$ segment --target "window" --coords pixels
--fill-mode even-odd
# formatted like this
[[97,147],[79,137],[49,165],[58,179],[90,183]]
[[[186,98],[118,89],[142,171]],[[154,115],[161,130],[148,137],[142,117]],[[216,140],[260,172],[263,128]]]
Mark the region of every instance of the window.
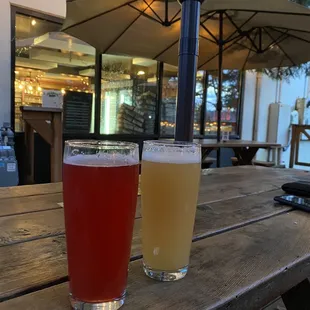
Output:
[[[164,64],[164,70],[162,92],[161,118],[160,131],[161,136],[174,136],[175,130],[176,114],[177,92],[178,88],[177,67],[172,66],[170,65]],[[205,71],[197,71],[196,90],[195,104],[194,117],[194,135],[199,135],[200,133],[201,117],[203,102],[204,85],[205,75]]]
[[[221,115],[222,124],[221,125],[221,132],[229,132],[234,135],[239,133],[237,131],[238,113],[240,98],[240,72],[237,70],[223,70],[223,86],[222,99],[223,107]],[[206,115],[205,134],[217,134],[217,113],[216,106],[217,108],[218,85],[218,72],[208,72],[208,85],[207,92]]]
[[102,55],[102,71],[101,94],[101,107],[100,134],[121,134],[144,135],[153,135],[155,130],[157,95],[157,62],[149,59],[107,55]]
[[[51,90],[61,92],[63,96],[67,92],[94,93],[94,87],[95,49],[83,42],[59,31],[62,25],[56,23],[19,14],[16,14],[16,25],[15,42],[16,46],[15,55],[15,131],[23,131],[23,122],[21,119],[20,106],[24,105],[31,106],[42,106],[43,94],[45,90]],[[93,131],[93,126],[94,114],[92,117],[90,131]]]

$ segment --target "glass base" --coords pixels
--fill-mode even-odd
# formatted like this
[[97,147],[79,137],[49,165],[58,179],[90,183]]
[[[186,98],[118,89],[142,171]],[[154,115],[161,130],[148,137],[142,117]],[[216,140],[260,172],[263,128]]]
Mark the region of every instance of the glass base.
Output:
[[166,271],[153,269],[145,264],[143,262],[143,269],[146,275],[151,278],[159,281],[166,282],[176,281],[181,279],[185,277],[187,273],[188,269],[188,266],[186,266],[177,270],[173,271]]
[[70,301],[71,305],[74,310],[116,310],[118,309],[124,304],[126,291],[124,291],[124,292],[120,298],[117,298],[112,301],[103,302],[99,303],[94,303],[84,302],[74,298],[70,292]]

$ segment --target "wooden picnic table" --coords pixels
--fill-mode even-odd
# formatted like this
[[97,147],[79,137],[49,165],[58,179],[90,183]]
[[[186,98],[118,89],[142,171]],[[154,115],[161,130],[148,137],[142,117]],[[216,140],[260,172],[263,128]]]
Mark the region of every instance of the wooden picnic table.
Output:
[[[310,174],[302,171],[245,166],[216,169],[211,169],[203,171],[198,202],[189,273],[184,279],[173,283],[160,283],[146,277],[142,271],[141,248],[141,226],[140,197],[138,201],[132,246],[126,302],[122,309],[126,310],[153,309],[187,309],[191,310],[208,309],[259,309],[281,295],[288,309],[310,309],[309,298],[309,283],[306,279],[310,274],[310,214],[293,210],[289,207],[274,205],[273,197],[282,193],[280,188],[283,183],[297,180],[310,181]],[[69,310],[66,251],[62,202],[63,201],[61,183],[37,185],[0,189],[0,310]],[[304,307],[296,307],[301,301]]]
[[231,140],[224,142],[219,142],[215,139],[195,139],[194,141],[201,144],[202,150],[202,159],[206,158],[212,151],[221,148],[229,148],[233,149],[239,165],[251,165],[253,159],[260,148],[271,150],[273,151],[273,160],[276,165],[280,165],[281,148],[281,144],[274,143],[253,141],[241,140]]

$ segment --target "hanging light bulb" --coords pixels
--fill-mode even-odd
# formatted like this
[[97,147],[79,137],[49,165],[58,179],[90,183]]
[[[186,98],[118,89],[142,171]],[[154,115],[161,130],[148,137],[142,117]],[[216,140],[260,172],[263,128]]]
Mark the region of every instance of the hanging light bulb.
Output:
[[31,24],[33,26],[35,26],[37,23],[35,19],[32,19]]

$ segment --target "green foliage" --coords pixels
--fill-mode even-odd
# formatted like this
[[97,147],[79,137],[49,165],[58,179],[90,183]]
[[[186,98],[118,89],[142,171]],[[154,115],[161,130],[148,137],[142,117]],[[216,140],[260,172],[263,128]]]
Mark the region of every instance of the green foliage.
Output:
[[[289,81],[291,77],[292,78],[297,78],[302,76],[303,74],[310,75],[310,63],[306,63],[308,64],[304,64],[297,66],[281,68],[267,69],[262,70],[265,74],[269,76],[270,78],[280,80],[284,80]],[[310,8],[310,0],[289,0],[296,3]]]

